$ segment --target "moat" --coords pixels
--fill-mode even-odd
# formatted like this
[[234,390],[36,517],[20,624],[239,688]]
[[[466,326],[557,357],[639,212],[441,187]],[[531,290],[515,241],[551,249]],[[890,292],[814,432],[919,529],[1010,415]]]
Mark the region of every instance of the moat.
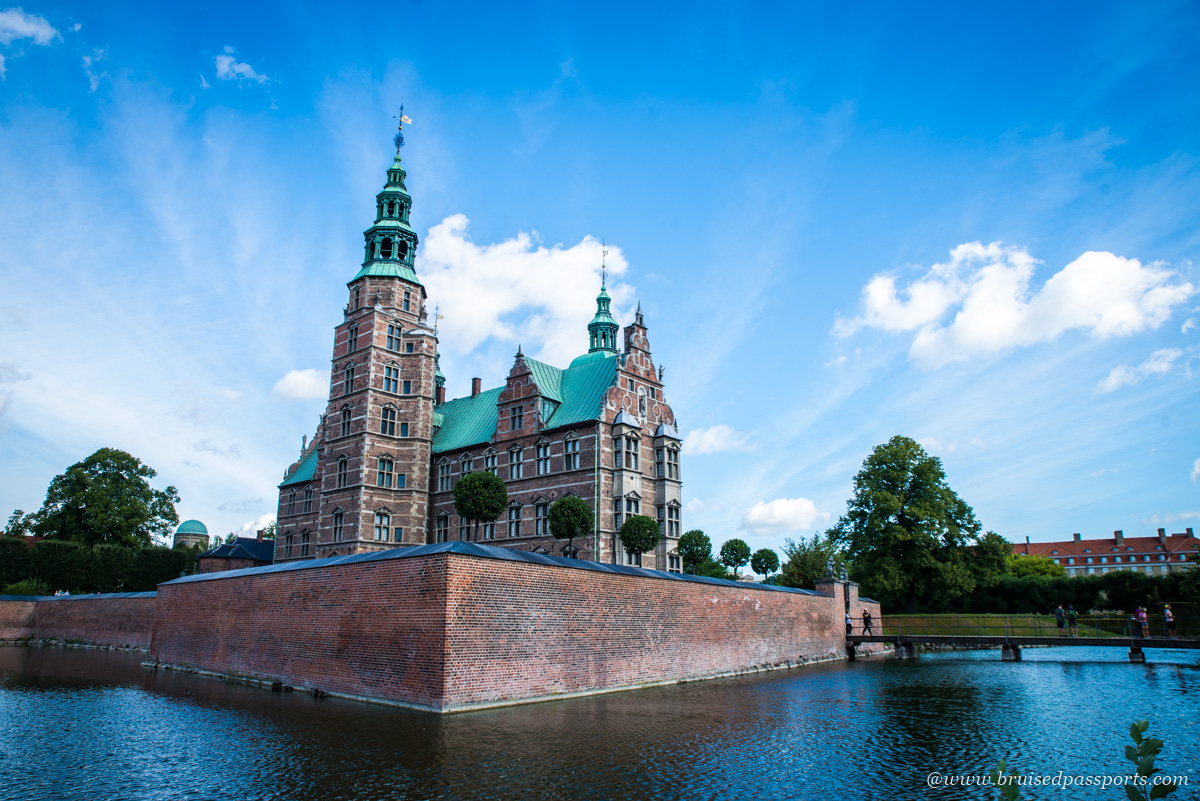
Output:
[[[927,774],[982,774],[1003,756],[1023,774],[1119,774],[1130,721],[1149,717],[1152,734],[1167,742],[1158,764],[1167,774],[1188,776],[1188,786],[1175,797],[1194,798],[1200,789],[1200,661],[1194,651],[1155,651],[1144,665],[1130,665],[1120,648],[1028,649],[1020,663],[1003,663],[994,650],[927,654],[918,659],[828,664],[751,676],[444,716],[259,689],[140,667],[145,654],[102,650],[0,646],[0,788],[10,801],[137,799],[639,799],[994,798],[993,790],[926,787]],[[1066,799],[1125,798],[1121,787],[1028,790],[1022,797]]]

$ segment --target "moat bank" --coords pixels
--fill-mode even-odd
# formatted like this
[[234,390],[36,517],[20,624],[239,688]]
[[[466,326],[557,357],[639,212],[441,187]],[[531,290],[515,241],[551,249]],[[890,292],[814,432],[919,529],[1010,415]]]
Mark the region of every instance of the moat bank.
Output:
[[[280,694],[179,673],[149,672],[140,667],[144,654],[60,648],[0,647],[0,784],[11,801],[181,798],[313,801],[416,799],[746,799],[960,799],[992,796],[924,785],[929,772],[973,772],[1005,757],[1023,773],[1107,773],[1123,770],[1121,753],[1130,720],[1149,717],[1153,733],[1166,741],[1158,766],[1190,775],[1190,787],[1200,786],[1194,755],[1200,747],[1200,671],[1194,652],[1154,652],[1146,665],[1132,665],[1110,649],[1037,649],[1018,663],[1002,663],[992,651],[927,654],[918,659],[828,663],[786,671],[446,716],[298,694]],[[1044,795],[1065,801],[1124,796],[1075,788]]]

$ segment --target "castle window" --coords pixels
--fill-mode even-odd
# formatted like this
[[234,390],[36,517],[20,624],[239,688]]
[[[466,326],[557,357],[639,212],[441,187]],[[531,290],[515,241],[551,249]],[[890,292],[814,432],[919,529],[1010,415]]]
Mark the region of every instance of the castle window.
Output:
[[464,455],[460,461],[460,471],[462,475],[469,475],[473,470],[473,461],[470,456]]
[[661,505],[656,507],[657,509],[657,518],[661,535],[665,535],[666,529],[665,507]]
[[668,572],[681,573],[681,557],[676,555],[668,555]]
[[536,450],[536,467],[538,475],[545,475],[550,473],[550,443],[538,444]]
[[375,515],[374,536],[374,540],[386,542],[389,538],[390,514],[383,512],[377,512]]
[[403,293],[402,307],[404,311],[410,311],[411,297],[411,291],[405,290]]
[[403,381],[403,385],[402,393],[406,395],[411,394],[411,380]]
[[406,484],[406,474],[400,474],[399,472],[396,476],[396,480],[395,484],[396,488],[401,489],[405,488]]
[[657,399],[656,388],[651,387],[648,389],[649,397],[652,399]]
[[564,441],[564,470],[575,470],[579,468],[579,441],[576,439],[568,439]]
[[351,432],[351,417],[352,413],[351,408],[348,406],[342,408],[340,413],[341,431],[341,437],[349,436]]
[[344,515],[342,511],[338,511],[333,513],[333,541],[340,542],[344,539]]
[[680,507],[672,504],[667,505],[667,526],[666,537],[679,538],[681,528]]
[[386,392],[397,392],[398,388],[398,384],[399,368],[395,367],[385,367],[383,390]]
[[449,462],[438,466],[438,491],[447,491],[451,489],[451,470],[452,466]]
[[400,425],[400,437],[409,437],[409,424],[406,422],[402,422]]
[[443,513],[438,515],[435,528],[436,536],[436,542],[446,542],[448,539],[449,524],[447,515]]
[[359,328],[356,322],[348,327],[347,351],[349,353],[356,351]]
[[386,407],[381,410],[381,420],[380,433],[389,436],[395,436],[397,410],[394,408]]
[[548,523],[548,515],[549,503],[540,503],[535,505],[535,531],[537,536],[548,536],[550,533]]
[[407,342],[405,345],[405,353],[415,353],[415,343],[411,342]]
[[625,437],[625,468],[634,470],[638,470],[638,451],[639,443],[637,439],[633,437]]
[[667,478],[677,480],[680,478],[679,460],[679,451],[672,448],[667,448]]
[[295,514],[295,506],[296,494],[294,490],[289,491],[287,507],[287,514],[291,515]]
[[470,541],[470,522],[465,518],[460,517],[459,536],[460,541]]
[[350,394],[353,390],[354,374],[354,366],[352,362],[346,366],[344,370],[344,379],[343,394],[346,395]]
[[392,459],[388,458],[380,458],[378,461],[378,472],[377,485],[380,487],[391,488],[393,481],[393,473],[394,463]]
[[310,536],[310,532],[306,529],[301,532],[300,556],[307,556],[309,552]]
[[613,510],[614,508],[614,528],[619,531],[622,525],[622,510],[623,508],[622,499],[614,499]]
[[291,558],[293,551],[293,545],[294,535],[290,532],[286,533],[284,538],[285,546],[285,558]]
[[625,508],[626,516],[629,517],[639,514],[640,503],[637,499],[631,498],[625,498]]
[[348,463],[346,457],[340,457],[337,463],[336,480],[336,488],[346,488],[348,481]]
[[634,383],[633,379],[627,379],[627,389],[630,391],[634,391],[635,387],[635,383]]
[[642,563],[641,560],[641,554],[626,550],[625,553],[625,564],[629,566],[636,566],[640,567]]
[[495,532],[496,524],[494,521],[485,523],[482,526],[482,538],[485,540],[494,540],[496,535]]
[[388,201],[387,206],[387,216],[395,216],[395,201]]
[[311,486],[306,486],[304,490],[303,505],[303,511],[307,514],[312,512],[312,500],[313,494]]
[[391,259],[393,250],[392,247],[393,246],[392,239],[385,237],[382,241],[380,252],[383,259]]
[[361,287],[355,287],[353,297],[353,302],[355,310],[361,308]]
[[386,339],[386,349],[398,352],[401,348],[401,338],[402,330],[400,326],[394,325],[388,325]]
[[665,449],[661,448],[655,450],[656,464],[656,475],[659,479],[665,477]]
[[397,240],[397,258],[401,260],[406,259],[408,252],[408,243],[403,240]]
[[522,405],[510,408],[510,431],[518,431],[523,429],[524,410]]
[[508,511],[508,537],[513,538],[521,536],[521,506],[517,505],[510,507]]
[[510,480],[523,478],[523,449],[519,447],[512,449],[509,453],[509,461],[510,467],[509,472]]
[[484,458],[486,472],[492,473],[493,475],[497,474],[498,468],[498,454],[486,454]]

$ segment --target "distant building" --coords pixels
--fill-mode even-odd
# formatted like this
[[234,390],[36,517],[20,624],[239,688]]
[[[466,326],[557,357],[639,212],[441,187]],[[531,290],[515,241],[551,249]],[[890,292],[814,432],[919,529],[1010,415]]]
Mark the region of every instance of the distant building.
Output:
[[209,573],[263,566],[272,564],[275,544],[273,540],[263,540],[261,530],[257,538],[239,537],[233,542],[223,544],[199,556],[197,560],[197,573]]
[[1200,540],[1194,536],[1192,528],[1187,528],[1184,533],[1166,534],[1165,529],[1159,528],[1156,536],[1134,537],[1126,538],[1120,529],[1110,538],[1082,540],[1080,533],[1075,533],[1070,541],[1032,543],[1016,544],[1012,547],[1014,555],[1044,556],[1063,566],[1068,576],[1100,574],[1121,570],[1130,570],[1159,575],[1186,569],[1194,565]]
[[202,548],[208,548],[210,540],[206,526],[198,520],[187,520],[180,524],[174,535],[173,546],[178,546],[182,545],[187,547],[198,546]]

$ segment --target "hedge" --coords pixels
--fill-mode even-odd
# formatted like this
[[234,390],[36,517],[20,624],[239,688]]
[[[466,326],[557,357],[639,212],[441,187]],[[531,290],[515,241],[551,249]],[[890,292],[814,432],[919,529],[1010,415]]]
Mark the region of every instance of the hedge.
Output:
[[191,550],[160,547],[134,548],[106,544],[93,546],[61,540],[40,540],[31,548],[20,538],[0,538],[0,586],[27,580],[42,582],[53,590],[75,593],[152,591],[161,583],[192,571],[196,554]]

